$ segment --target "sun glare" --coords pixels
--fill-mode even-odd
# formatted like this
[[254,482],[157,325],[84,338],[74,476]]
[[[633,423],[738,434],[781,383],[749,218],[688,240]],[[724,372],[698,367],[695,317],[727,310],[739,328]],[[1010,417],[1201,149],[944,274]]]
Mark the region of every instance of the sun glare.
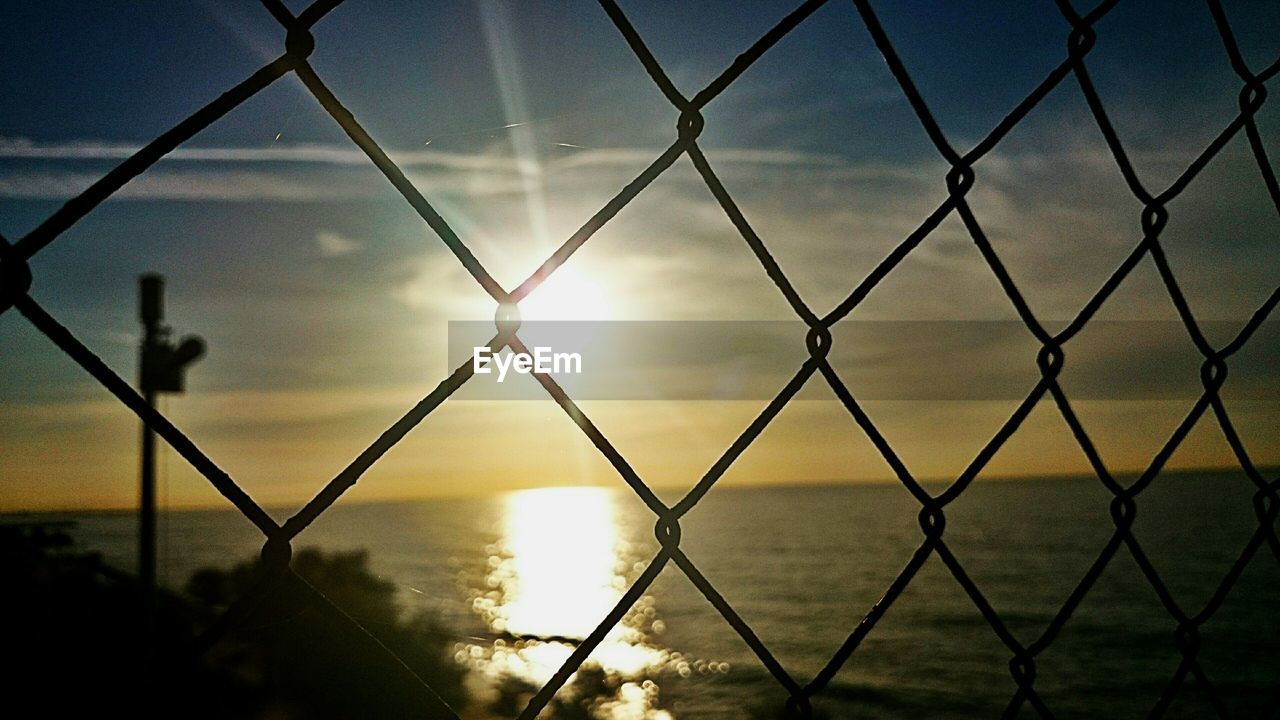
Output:
[[521,319],[525,320],[548,321],[558,321],[605,320],[612,319],[613,310],[605,285],[599,281],[578,272],[570,266],[562,266],[550,275],[542,284],[519,303]]

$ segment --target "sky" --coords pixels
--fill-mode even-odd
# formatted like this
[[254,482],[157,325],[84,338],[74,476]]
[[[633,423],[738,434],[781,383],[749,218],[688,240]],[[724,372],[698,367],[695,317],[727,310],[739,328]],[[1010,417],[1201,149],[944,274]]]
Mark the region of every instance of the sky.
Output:
[[[209,127],[101,205],[33,259],[32,295],[125,378],[136,377],[136,276],[152,270],[167,276],[169,324],[207,339],[209,354],[190,371],[187,394],[164,398],[164,412],[263,505],[296,508],[445,376],[448,321],[490,319],[494,304],[293,75],[287,75]],[[348,2],[317,24],[314,68],[504,287],[512,288],[672,142],[677,115],[595,2]],[[828,2],[707,106],[699,145],[759,235],[809,304],[821,313],[835,306],[946,197],[946,164],[932,147],[851,3]],[[155,2],[8,4],[0,28],[0,235],[17,240],[129,154],[280,54],[285,33],[252,1]],[[1034,311],[1053,329],[1072,317],[1140,239],[1140,204],[1127,189],[1074,81],[1068,78],[978,163],[969,203]],[[527,301],[526,317],[577,320],[791,320],[794,314],[684,157],[609,222]],[[12,310],[0,318],[0,510],[129,506],[136,501],[137,419]],[[1123,1],[1099,23],[1088,66],[1112,121],[1147,188],[1163,190],[1236,115],[1239,86],[1205,4]],[[1069,27],[1051,1],[937,3],[882,0],[872,7],[953,146],[971,148],[1064,57]],[[832,353],[837,372],[881,367],[864,385],[867,411],[917,477],[945,479],[960,473],[1037,379],[1030,335],[994,350],[965,343],[958,332],[922,356],[887,339]],[[623,484],[554,402],[457,398],[434,412],[350,491],[351,499],[423,497],[556,484]],[[1238,136],[1172,204],[1162,243],[1192,307],[1221,343],[1277,288],[1280,223],[1244,137]],[[1074,405],[1111,469],[1142,470],[1198,396],[1198,355],[1188,339],[1168,332],[1155,345],[1088,329],[1067,346],[1066,389],[1084,356],[1091,384],[1112,385],[1123,400],[1092,395]],[[676,495],[696,481],[764,406],[753,400],[588,400],[581,406],[647,481]],[[1017,315],[957,217],[947,218],[844,321],[1015,321]],[[788,406],[723,478],[726,484],[885,480],[892,473],[832,395],[815,386],[814,398]],[[692,96],[794,7],[795,2],[690,3],[621,1],[620,6],[681,91]],[[1248,448],[1260,464],[1279,464],[1276,343],[1263,339],[1234,358],[1224,396]],[[1088,473],[1088,466],[1051,404],[1041,404],[980,477]],[[1099,312],[1106,321],[1177,321],[1150,259],[1144,260]],[[1247,61],[1258,70],[1280,55],[1280,10],[1273,2],[1224,2]],[[220,506],[218,494],[171,451],[162,462],[166,504]],[[1205,420],[1169,462],[1172,467],[1226,466],[1232,461],[1213,419]],[[898,400],[942,375],[958,387],[991,381],[991,399]],[[1273,159],[1280,139],[1280,104],[1268,103],[1256,118]],[[722,373],[725,359],[691,354],[679,373]],[[779,389],[804,356],[801,332],[793,364],[777,367]],[[1275,340],[1275,319],[1259,336]]]

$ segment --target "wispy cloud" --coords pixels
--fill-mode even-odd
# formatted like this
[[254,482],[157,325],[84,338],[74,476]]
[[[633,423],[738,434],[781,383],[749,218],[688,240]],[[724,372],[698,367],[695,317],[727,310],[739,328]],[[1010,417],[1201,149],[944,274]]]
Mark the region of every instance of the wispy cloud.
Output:
[[[312,144],[285,145],[222,147],[185,147],[176,149],[164,157],[168,161],[250,163],[261,162],[317,163],[335,165],[368,165],[371,161],[355,146]],[[127,158],[141,149],[140,145],[85,140],[60,143],[36,143],[25,138],[0,138],[0,159],[91,160],[117,160]],[[519,169],[517,161],[490,154],[471,154],[421,150],[409,150],[389,153],[398,165],[412,167],[438,167],[463,170],[493,169],[515,171]]]
[[[211,147],[189,147],[177,148],[165,156],[165,161],[227,163],[314,163],[334,165],[370,165],[370,160],[355,146],[312,144],[274,145],[265,146]],[[133,144],[92,141],[76,141],[60,143],[36,143],[28,139],[0,137],[0,159],[21,160],[122,160],[136,153],[142,146]],[[460,170],[494,170],[531,173],[537,172],[538,164],[495,153],[461,153],[432,150],[401,150],[388,151],[389,156],[401,167],[433,167]],[[719,162],[782,165],[841,165],[845,161],[837,155],[806,153],[783,150],[731,149],[714,150],[713,155]],[[662,152],[661,148],[601,148],[586,149],[541,163],[550,168],[649,163]]]
[[[167,154],[160,164],[133,180],[112,197],[118,200],[201,200],[224,201],[271,200],[296,201],[369,197],[385,186],[354,183],[343,173],[358,172],[374,175],[374,166],[358,148],[340,145],[300,144],[233,147],[184,147]],[[397,150],[388,154],[422,190],[484,196],[524,193],[528,177],[536,175],[546,180],[584,171],[635,173],[660,155],[663,148],[596,148],[579,150],[536,162],[500,152],[455,153],[432,150]],[[76,164],[123,160],[138,151],[140,146],[122,143],[87,141],[37,143],[24,138],[0,138],[0,198],[64,200],[83,191],[105,172]],[[838,156],[787,151],[726,148],[712,151],[712,161],[719,167],[803,167],[828,172],[849,171],[848,163]]]
[[[339,183],[336,178],[325,180],[283,172],[219,169],[184,171],[154,169],[129,182],[112,196],[112,200],[242,201],[270,200],[275,201],[304,201],[371,196],[376,191],[374,187]],[[36,200],[65,200],[78,195],[99,179],[102,174],[83,170],[23,169],[0,169],[0,198]]]
[[345,237],[337,232],[329,231],[321,231],[316,234],[316,243],[321,256],[328,258],[344,256],[358,252],[364,248],[364,243]]

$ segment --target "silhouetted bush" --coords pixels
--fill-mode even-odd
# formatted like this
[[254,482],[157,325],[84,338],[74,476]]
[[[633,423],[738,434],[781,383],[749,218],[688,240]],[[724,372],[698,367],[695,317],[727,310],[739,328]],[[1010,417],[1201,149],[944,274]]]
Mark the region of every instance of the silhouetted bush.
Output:
[[[0,626],[7,656],[5,685],[11,706],[36,708],[40,717],[74,717],[109,714],[150,717],[287,719],[445,717],[442,702],[459,711],[471,705],[464,685],[465,667],[454,660],[454,637],[429,613],[404,614],[396,602],[396,587],[371,572],[366,551],[326,553],[312,548],[298,551],[291,562],[295,575],[283,575],[272,591],[255,595],[258,576],[254,560],[227,569],[205,568],[191,575],[183,596],[161,591],[150,632],[136,579],[104,564],[98,555],[79,551],[67,531],[52,523],[0,526],[0,577],[4,577],[4,592],[0,592]],[[624,680],[588,662],[539,716],[547,720],[588,720],[602,715],[602,704],[615,698]],[[495,701],[483,710],[500,717],[515,717],[538,688],[510,677],[497,689]],[[208,649],[198,639],[236,600],[248,597],[252,610]]]
[[207,667],[193,649],[193,629],[200,620],[199,609],[170,594],[160,593],[153,621],[147,622],[136,580],[105,565],[98,555],[77,550],[63,524],[34,522],[0,526],[0,578],[4,578],[0,601],[0,631],[5,651],[4,682],[6,705],[14,717],[162,716],[192,718],[250,717],[257,700],[253,689]]
[[[467,703],[463,683],[464,668],[452,660],[452,642],[435,617],[421,613],[405,618],[395,600],[395,586],[371,573],[366,551],[327,553],[309,547],[296,553],[291,564],[295,575],[284,575],[274,590],[259,599],[248,619],[212,653],[226,664],[256,671],[256,679],[267,691],[275,717],[322,718],[441,716],[443,702],[458,709]],[[254,562],[242,563],[229,570],[203,569],[193,574],[186,588],[190,596],[221,610],[237,598],[252,596],[256,577]]]

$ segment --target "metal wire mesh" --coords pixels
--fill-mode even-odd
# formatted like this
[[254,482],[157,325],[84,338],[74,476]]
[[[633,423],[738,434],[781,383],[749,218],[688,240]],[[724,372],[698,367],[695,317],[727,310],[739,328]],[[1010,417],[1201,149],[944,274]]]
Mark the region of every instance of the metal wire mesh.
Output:
[[[15,243],[0,237],[0,314],[13,307],[165,440],[265,535],[260,572],[256,587],[235,602],[201,640],[206,648],[250,612],[268,590],[287,580],[309,587],[290,568],[291,542],[386,453],[472,376],[472,364],[464,363],[365,449],[297,513],[279,525],[210,458],[32,298],[29,260],[133,178],[231,110],[286,74],[293,72],[497,304],[496,328],[489,348],[528,352],[520,339],[518,305],[606,223],[680,157],[686,154],[767,274],[808,329],[808,357],[780,391],[680,501],[665,505],[553,378],[536,373],[539,382],[656,516],[655,533],[661,548],[613,608],[528,703],[519,718],[535,718],[667,565],[674,562],[747,644],[789,696],[788,707],[798,717],[810,716],[812,699],[831,681],[931,556],[939,558],[1010,653],[1009,670],[1015,689],[1003,716],[1014,717],[1028,706],[1041,717],[1054,716],[1036,689],[1036,658],[1051,645],[1121,547],[1127,549],[1173,621],[1180,662],[1149,714],[1160,717],[1190,675],[1204,689],[1218,717],[1228,712],[1199,660],[1200,629],[1221,606],[1248,563],[1265,544],[1280,561],[1275,522],[1280,510],[1280,478],[1268,481],[1250,459],[1219,392],[1227,378],[1228,360],[1242,349],[1280,301],[1280,286],[1224,346],[1214,347],[1202,333],[1162,249],[1160,236],[1170,216],[1166,204],[1183,192],[1229,141],[1244,132],[1272,203],[1280,210],[1280,189],[1254,118],[1267,96],[1266,83],[1280,73],[1280,58],[1258,72],[1247,65],[1219,0],[1206,0],[1232,67],[1241,82],[1238,114],[1166,189],[1154,193],[1142,184],[1111,122],[1085,63],[1098,38],[1093,26],[1119,3],[1109,0],[1082,16],[1065,0],[1055,2],[1070,27],[1064,59],[976,145],[962,153],[947,140],[868,1],[853,0],[859,16],[934,147],[951,168],[945,175],[947,197],[829,313],[820,317],[805,303],[719,179],[697,143],[705,124],[701,111],[775,44],[825,4],[825,0],[806,1],[742,53],[717,78],[690,98],[679,92],[614,0],[599,3],[677,115],[675,141],[514,289],[502,287],[326,85],[307,60],[315,45],[310,29],[342,1],[319,0],[295,16],[280,0],[261,1],[288,33],[283,54],[133,154]],[[920,546],[820,672],[805,684],[794,678],[682,550],[680,522],[813,375],[819,373],[919,505]],[[933,496],[913,476],[826,359],[832,343],[830,327],[855,310],[871,290],[951,214],[957,215],[1040,349],[1036,361],[1041,378],[952,484]],[[977,181],[974,166],[1051,92],[1069,78],[1074,78],[1130,192],[1141,202],[1140,240],[1064,329],[1050,333],[1036,317],[987,238],[966,197]],[[1051,622],[1029,643],[1014,636],[946,542],[947,506],[960,496],[1036,405],[1047,399],[1058,409],[1103,486],[1111,493],[1110,514],[1115,530]],[[1064,365],[1066,347],[1142,259],[1150,256],[1192,342],[1203,357],[1200,373],[1203,392],[1135,481],[1123,485],[1107,469],[1057,379]],[[1252,506],[1259,525],[1206,604],[1194,612],[1179,605],[1133,532],[1138,499],[1196,423],[1209,412],[1217,420],[1239,465],[1255,486]],[[442,717],[458,717],[437,697]]]

